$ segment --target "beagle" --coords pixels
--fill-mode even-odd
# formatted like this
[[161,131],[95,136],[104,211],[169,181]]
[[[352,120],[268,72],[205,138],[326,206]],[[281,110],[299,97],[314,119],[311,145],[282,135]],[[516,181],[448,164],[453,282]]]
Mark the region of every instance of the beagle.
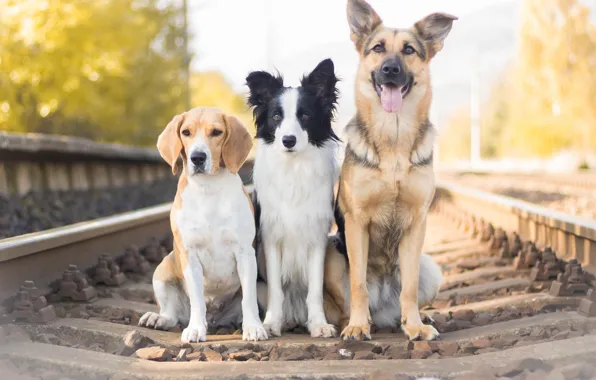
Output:
[[180,337],[183,342],[205,341],[208,322],[212,327],[242,324],[243,340],[264,340],[268,338],[259,317],[256,290],[257,269],[255,251],[253,244],[255,236],[254,212],[250,198],[244,187],[238,171],[245,161],[252,147],[252,138],[244,125],[234,116],[227,115],[217,108],[199,107],[174,117],[157,139],[157,147],[162,157],[172,168],[173,175],[178,172],[178,157],[182,158],[183,172],[179,179],[177,192],[170,215],[170,219],[174,240],[173,250],[156,268],[153,278],[153,287],[160,313],[147,312],[139,321],[139,325],[157,329],[167,330],[179,323],[187,326]]

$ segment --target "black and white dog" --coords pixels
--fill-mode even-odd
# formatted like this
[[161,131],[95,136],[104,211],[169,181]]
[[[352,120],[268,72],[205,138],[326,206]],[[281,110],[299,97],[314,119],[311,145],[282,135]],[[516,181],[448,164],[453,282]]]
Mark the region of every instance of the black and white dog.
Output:
[[335,157],[338,139],[331,126],[338,95],[333,63],[329,58],[319,63],[310,74],[302,78],[300,87],[284,87],[283,78],[261,71],[251,72],[246,79],[250,91],[248,102],[253,109],[257,130],[256,135],[258,142],[253,171],[254,185],[253,199],[257,226],[259,266],[259,272],[268,284],[259,283],[259,304],[267,309],[264,324],[265,329],[274,335],[281,336],[281,331],[299,325],[306,325],[312,337],[333,337],[336,333],[334,326],[327,323],[323,305],[323,280],[327,235],[333,220],[333,187],[338,177],[338,165]]

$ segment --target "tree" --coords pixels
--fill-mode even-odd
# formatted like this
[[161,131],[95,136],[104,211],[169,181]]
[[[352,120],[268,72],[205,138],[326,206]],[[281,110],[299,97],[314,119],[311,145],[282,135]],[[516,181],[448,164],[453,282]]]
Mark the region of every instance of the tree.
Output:
[[181,9],[173,5],[164,6],[159,0],[104,0],[90,1],[68,0],[0,0],[0,119],[0,128],[11,131],[55,133],[75,135],[101,140],[154,145],[156,136],[173,116],[184,109],[184,55],[182,49]]

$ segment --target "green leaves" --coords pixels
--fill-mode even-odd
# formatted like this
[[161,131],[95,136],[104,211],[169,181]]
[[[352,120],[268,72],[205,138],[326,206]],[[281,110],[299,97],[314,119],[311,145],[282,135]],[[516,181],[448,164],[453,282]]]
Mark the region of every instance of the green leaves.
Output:
[[103,140],[154,146],[156,137],[173,115],[184,110],[185,73],[184,56],[180,39],[183,33],[180,19],[183,11],[173,5],[165,6],[156,0],[96,0],[92,1],[66,0],[0,0],[0,112],[0,130],[70,134]]

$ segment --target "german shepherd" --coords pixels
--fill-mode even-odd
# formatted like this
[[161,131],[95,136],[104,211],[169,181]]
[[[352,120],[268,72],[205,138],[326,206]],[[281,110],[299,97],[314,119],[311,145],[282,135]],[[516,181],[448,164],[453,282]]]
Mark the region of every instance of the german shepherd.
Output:
[[401,321],[401,328],[410,340],[431,340],[440,336],[434,327],[424,324],[420,316],[419,307],[432,301],[437,294],[442,280],[441,270],[431,257],[421,252],[425,236],[427,212],[434,195],[433,150],[435,130],[428,118],[432,92],[430,83],[429,62],[441,49],[456,17],[441,13],[431,14],[407,29],[397,29],[384,26],[381,19],[369,4],[362,0],[348,0],[347,13],[352,39],[361,58],[355,83],[357,112],[345,129],[347,140],[345,158],[341,171],[335,208],[337,233],[330,241],[326,258],[325,289],[337,306],[336,310],[326,306],[329,322],[345,327],[349,307],[349,322],[341,334],[344,340],[370,339],[371,321],[378,327],[394,327]]

